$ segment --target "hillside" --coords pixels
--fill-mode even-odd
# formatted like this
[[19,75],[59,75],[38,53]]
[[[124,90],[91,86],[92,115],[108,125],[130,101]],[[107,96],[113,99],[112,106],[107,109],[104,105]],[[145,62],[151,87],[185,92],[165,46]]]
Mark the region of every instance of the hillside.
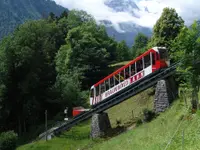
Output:
[[18,25],[23,23],[27,20],[34,20],[42,18],[46,18],[49,14],[51,12],[55,13],[57,15],[61,14],[66,9],[56,4],[54,1],[50,0],[5,0],[1,0],[0,3],[0,39],[4,36],[12,32]]
[[[169,149],[167,150],[181,149],[183,145],[185,150],[194,149],[199,149],[200,147],[198,143],[199,135],[198,136],[199,129],[200,117],[200,113],[195,114],[191,114],[188,108],[185,104],[182,98],[176,100],[168,110],[164,113],[163,113],[150,123],[146,123],[138,127],[135,127],[131,111],[133,110],[134,114],[134,118],[141,117],[141,111],[145,108],[152,108],[153,97],[151,96],[149,100],[148,94],[149,90],[148,90],[108,110],[109,115],[112,125],[112,127],[116,127],[116,118],[122,118],[123,125],[128,126],[127,131],[117,136],[94,140],[89,139],[90,129],[90,121],[87,121],[71,129],[70,131],[66,132],[59,137],[47,142],[43,141],[22,146],[16,150],[35,150],[37,149],[52,150],[56,148],[58,150],[69,149],[74,150],[78,149],[85,150],[108,150],[106,149],[115,150],[152,150]],[[189,99],[186,100],[189,102]]]

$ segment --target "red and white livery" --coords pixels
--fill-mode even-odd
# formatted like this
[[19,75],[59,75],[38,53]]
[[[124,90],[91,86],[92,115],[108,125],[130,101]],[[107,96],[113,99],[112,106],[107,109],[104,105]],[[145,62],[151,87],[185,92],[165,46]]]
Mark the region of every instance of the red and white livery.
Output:
[[153,47],[135,59],[131,61],[127,64],[98,82],[91,87],[90,98],[90,105],[95,106],[93,105],[97,105],[100,102],[105,100],[112,96],[113,96],[121,91],[125,88],[135,83],[146,76],[162,68],[168,67],[170,64],[169,62],[167,49],[164,47]]

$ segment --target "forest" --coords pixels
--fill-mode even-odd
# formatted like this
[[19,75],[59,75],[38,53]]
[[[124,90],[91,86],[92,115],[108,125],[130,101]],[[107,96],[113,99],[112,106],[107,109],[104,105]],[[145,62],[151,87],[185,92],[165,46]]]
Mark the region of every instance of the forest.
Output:
[[[196,20],[191,26],[187,27],[184,23],[183,19],[176,13],[175,9],[169,8],[164,8],[161,16],[156,23],[153,29],[153,34],[151,38],[139,33],[134,40],[134,45],[130,48],[126,45],[125,41],[117,42],[112,38],[107,35],[105,27],[97,24],[92,16],[83,11],[79,11],[73,10],[68,12],[64,11],[59,17],[51,13],[48,18],[35,21],[29,21],[17,27],[13,33],[7,36],[0,41],[0,133],[0,139],[6,137],[7,133],[16,135],[19,139],[30,131],[31,127],[44,123],[44,112],[48,109],[48,120],[63,120],[63,111],[67,106],[69,109],[69,116],[73,107],[78,106],[90,107],[88,98],[90,86],[112,72],[107,69],[110,64],[133,59],[148,49],[155,46],[164,46],[168,48],[170,54],[171,62],[176,62],[181,60],[180,67],[177,69],[176,80],[183,91],[190,90],[191,92],[193,108],[198,109],[198,96],[200,77],[200,69],[199,65],[200,59],[200,26]],[[12,129],[16,134],[10,132]],[[0,141],[0,147],[3,145]]]

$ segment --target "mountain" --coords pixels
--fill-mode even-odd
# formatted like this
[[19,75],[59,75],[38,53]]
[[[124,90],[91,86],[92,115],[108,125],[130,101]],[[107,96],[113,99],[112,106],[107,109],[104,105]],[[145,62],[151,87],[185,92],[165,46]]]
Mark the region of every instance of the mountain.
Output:
[[130,0],[107,0],[106,2],[105,0],[105,5],[106,5],[111,8],[116,12],[128,12],[134,16],[136,16],[134,12],[134,8],[135,10],[139,10],[138,6],[136,5],[134,1]]
[[9,34],[9,33],[13,32],[16,27],[20,24],[21,24],[27,20],[34,20],[47,17],[48,16],[50,12],[52,12],[56,15],[58,15],[62,13],[62,12],[67,9],[63,7],[56,4],[54,1],[50,0],[0,0],[0,39],[4,36]]
[[[13,32],[16,27],[20,24],[21,24],[27,20],[36,20],[41,18],[45,18],[50,14],[48,13],[52,12],[56,15],[60,15],[64,10],[68,10],[65,8],[56,4],[53,0],[0,0],[0,40],[4,36],[9,34]],[[151,29],[143,27],[140,26],[132,22],[124,22],[118,23],[117,27],[109,20],[101,20],[100,23],[104,25],[105,25],[108,35],[114,37],[118,41],[125,40],[128,46],[130,47],[133,45],[134,37],[138,34],[136,33],[141,32],[148,36],[152,35],[151,34]],[[134,17],[139,18],[134,12],[135,10],[139,10],[139,8],[133,0],[108,0],[104,3],[115,12],[125,12],[130,14]]]
[[[152,32],[150,28],[143,27],[136,24],[132,22],[122,22],[118,24],[118,30],[110,20],[102,20],[101,23],[102,24],[106,26],[107,33],[111,36],[115,37],[115,39],[119,41],[124,40],[125,40],[128,46],[131,47],[133,44],[135,36],[140,32],[143,33],[148,36],[151,36]],[[107,0],[106,2],[105,0],[105,5],[106,5],[110,8],[115,12],[125,12],[130,14],[134,17],[139,18],[134,12],[135,10],[139,10],[139,8],[133,0]],[[144,10],[148,11],[147,9]]]

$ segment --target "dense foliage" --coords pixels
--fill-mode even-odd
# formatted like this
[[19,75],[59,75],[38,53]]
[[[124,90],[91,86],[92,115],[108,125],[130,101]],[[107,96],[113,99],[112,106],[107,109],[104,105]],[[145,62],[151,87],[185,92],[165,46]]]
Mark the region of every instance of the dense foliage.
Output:
[[10,34],[8,33],[12,33],[17,26],[23,23],[28,20],[34,20],[48,17],[48,16],[50,12],[54,12],[56,15],[60,15],[65,9],[63,7],[56,5],[56,3],[54,1],[50,0],[1,0],[0,3],[0,39],[4,36]]

